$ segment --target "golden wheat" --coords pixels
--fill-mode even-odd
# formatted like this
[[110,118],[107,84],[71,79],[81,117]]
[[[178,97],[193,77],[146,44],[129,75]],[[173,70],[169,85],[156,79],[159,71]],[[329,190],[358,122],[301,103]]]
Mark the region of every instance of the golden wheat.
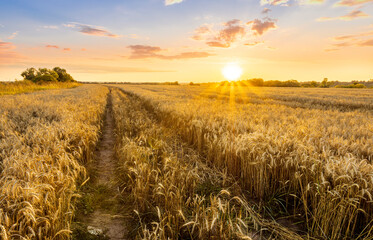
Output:
[[97,141],[102,117],[106,102],[107,89],[100,86],[83,86],[76,89],[40,92],[31,94],[1,97],[0,110],[0,213],[0,231],[2,239],[70,239],[70,225],[74,210],[74,203],[77,196],[76,192],[77,182],[83,180],[85,172],[84,164],[90,159],[91,152]]
[[113,106],[118,138],[117,155],[119,160],[118,179],[123,188],[124,196],[130,194],[140,225],[140,233],[139,238],[145,239],[250,239],[256,235],[271,238],[294,239],[301,239],[297,234],[271,221],[265,220],[253,210],[252,204],[247,203],[242,196],[241,190],[234,182],[223,173],[214,168],[207,167],[201,160],[199,155],[182,143],[173,132],[157,124],[155,119],[144,107],[142,101],[133,97],[129,97],[117,90],[113,90]]
[[291,89],[251,88],[233,85],[224,87],[154,86],[146,86],[122,85],[127,92],[141,96],[144,107],[155,114],[156,118],[166,126],[175,130],[186,141],[195,147],[209,161],[219,168],[226,169],[229,174],[237,179],[242,187],[253,197],[264,203],[274,198],[287,209],[303,215],[310,236],[332,239],[344,239],[357,237],[370,239],[373,226],[371,219],[373,219],[372,197],[373,189],[372,168],[373,152],[373,123],[372,118],[373,90],[362,90],[330,89],[326,90],[312,89]]

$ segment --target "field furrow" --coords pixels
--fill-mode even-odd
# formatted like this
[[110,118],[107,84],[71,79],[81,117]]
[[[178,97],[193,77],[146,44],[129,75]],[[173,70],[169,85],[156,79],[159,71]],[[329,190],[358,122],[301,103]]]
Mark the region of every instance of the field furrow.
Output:
[[214,100],[205,99],[189,93],[187,87],[134,86],[122,85],[126,92],[140,98],[144,107],[154,114],[155,118],[168,128],[172,129],[191,145],[209,162],[218,168],[223,169],[237,180],[250,197],[260,202],[265,210],[276,216],[274,209],[291,214],[300,213],[303,217],[310,236],[330,239],[353,238],[369,238],[373,229],[371,220],[373,215],[372,201],[373,183],[372,174],[373,170],[372,163],[373,156],[372,115],[369,106],[361,110],[349,111],[342,111],[338,108],[333,110],[328,107],[321,109],[296,108],[273,104],[234,104],[234,101],[227,104]]

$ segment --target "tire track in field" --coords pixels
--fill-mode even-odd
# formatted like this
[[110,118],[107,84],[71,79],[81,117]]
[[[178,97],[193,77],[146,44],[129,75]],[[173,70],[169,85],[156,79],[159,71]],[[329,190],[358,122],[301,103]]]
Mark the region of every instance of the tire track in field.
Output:
[[108,97],[105,113],[104,122],[102,128],[102,135],[94,153],[94,161],[90,170],[93,179],[89,188],[91,188],[90,193],[91,202],[95,202],[92,212],[87,216],[78,216],[80,222],[83,223],[86,230],[94,239],[105,239],[119,240],[126,239],[128,223],[126,221],[125,212],[121,206],[118,189],[115,178],[115,170],[117,166],[117,160],[115,156],[115,137],[114,133],[115,125],[112,110],[112,103],[111,88]]

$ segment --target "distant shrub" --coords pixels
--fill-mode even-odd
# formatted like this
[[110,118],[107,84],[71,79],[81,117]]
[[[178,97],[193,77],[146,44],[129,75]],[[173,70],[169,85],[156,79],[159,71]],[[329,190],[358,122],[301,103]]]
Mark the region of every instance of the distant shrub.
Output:
[[363,84],[351,84],[349,85],[340,85],[334,86],[337,88],[365,88],[367,87]]
[[75,82],[75,81],[71,75],[66,72],[66,70],[59,67],[54,67],[53,70],[45,68],[40,68],[37,70],[34,68],[29,68],[22,72],[21,75],[24,79],[24,80],[28,80],[34,82],[34,83],[53,82]]
[[60,82],[69,82],[74,81],[73,77],[69,74],[66,71],[66,70],[59,67],[55,67],[54,69],[53,67],[53,71],[55,71],[58,75],[57,81],[58,80]]

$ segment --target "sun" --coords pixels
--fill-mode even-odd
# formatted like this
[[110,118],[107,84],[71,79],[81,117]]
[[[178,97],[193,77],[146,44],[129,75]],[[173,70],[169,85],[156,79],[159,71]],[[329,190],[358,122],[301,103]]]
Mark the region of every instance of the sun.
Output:
[[230,81],[234,81],[238,79],[242,75],[243,71],[241,67],[235,63],[227,63],[222,70],[222,73],[225,78]]

